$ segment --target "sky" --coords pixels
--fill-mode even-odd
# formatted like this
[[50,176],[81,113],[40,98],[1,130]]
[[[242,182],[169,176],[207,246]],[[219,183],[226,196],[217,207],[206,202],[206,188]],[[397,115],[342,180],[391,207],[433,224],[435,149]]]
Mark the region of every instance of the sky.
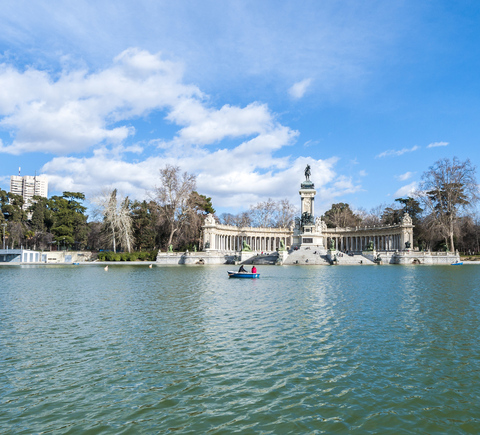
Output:
[[299,190],[307,163],[317,192],[315,210],[317,215],[329,209],[333,203],[346,202],[354,209],[368,210],[412,193],[429,167],[442,158],[470,159],[473,165],[480,165],[480,24],[480,5],[477,1],[351,0],[258,1],[192,0],[135,0],[55,2],[34,0],[6,0],[0,10],[0,189],[9,190],[10,175],[45,174],[49,181],[49,196],[68,191],[83,192],[90,199],[102,190],[115,188],[132,199],[145,200],[159,183],[159,170],[169,164],[197,176],[197,191],[211,198],[217,213],[238,213],[262,201],[288,199],[299,206]]

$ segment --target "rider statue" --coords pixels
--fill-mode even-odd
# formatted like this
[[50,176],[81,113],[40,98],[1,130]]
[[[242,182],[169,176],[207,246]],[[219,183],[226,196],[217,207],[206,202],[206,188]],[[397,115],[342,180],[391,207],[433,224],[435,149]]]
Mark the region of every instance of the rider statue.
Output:
[[311,174],[311,170],[310,165],[307,164],[306,168],[305,169],[305,174],[306,180],[309,180],[309,178]]

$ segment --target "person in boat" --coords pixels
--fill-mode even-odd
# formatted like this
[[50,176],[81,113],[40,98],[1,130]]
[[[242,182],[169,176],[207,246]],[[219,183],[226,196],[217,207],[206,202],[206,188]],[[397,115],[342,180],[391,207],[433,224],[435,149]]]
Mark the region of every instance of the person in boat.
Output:
[[241,265],[238,272],[247,272],[243,265]]
[[257,273],[257,269],[256,269],[255,265],[253,265],[251,271],[252,274],[256,274]]

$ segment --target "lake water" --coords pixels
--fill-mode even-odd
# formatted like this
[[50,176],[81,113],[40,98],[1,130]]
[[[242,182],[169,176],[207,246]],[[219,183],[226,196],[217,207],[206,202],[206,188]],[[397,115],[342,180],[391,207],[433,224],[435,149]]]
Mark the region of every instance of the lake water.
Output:
[[227,279],[227,272],[233,266],[181,267],[110,266],[108,273],[98,266],[43,266],[0,267],[0,434],[151,434],[319,434],[323,433],[394,434],[453,434],[480,433],[480,266],[466,265],[458,267],[447,266],[259,267],[260,280]]

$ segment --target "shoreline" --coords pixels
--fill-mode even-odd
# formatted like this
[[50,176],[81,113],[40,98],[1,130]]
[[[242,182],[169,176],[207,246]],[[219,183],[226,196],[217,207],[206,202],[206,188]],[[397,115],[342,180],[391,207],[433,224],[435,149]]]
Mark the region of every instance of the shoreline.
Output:
[[[171,266],[230,266],[227,264],[187,264],[189,265],[181,264],[161,264],[154,261],[96,261],[90,262],[86,261],[84,262],[60,263],[24,262],[0,262],[0,267],[19,266],[48,266],[46,267],[55,266],[102,266],[104,267],[108,265],[117,266],[145,266],[149,267],[150,265],[158,267]],[[480,260],[463,260],[459,260],[465,264],[463,265],[480,265]],[[450,264],[426,264],[413,265],[408,264],[405,266],[449,266]],[[395,266],[399,266],[401,264],[395,264]]]

